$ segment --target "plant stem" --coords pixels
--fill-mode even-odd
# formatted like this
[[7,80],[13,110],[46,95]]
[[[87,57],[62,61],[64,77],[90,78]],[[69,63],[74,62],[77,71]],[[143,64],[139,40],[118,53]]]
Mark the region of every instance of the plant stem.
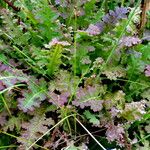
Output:
[[121,5],[123,8],[125,0],[122,0]]
[[76,65],[77,62],[76,57],[77,46],[76,37],[77,23],[76,9],[74,9],[74,18],[75,16],[74,25],[74,54],[73,58],[74,56],[74,61],[73,66],[74,64],[73,69],[74,67],[73,71],[74,69],[74,74],[76,77],[76,68],[77,70]]
[[96,143],[104,150],[107,150],[102,146],[104,145],[101,145],[97,139],[92,135],[90,131],[88,131],[88,129],[76,118],[77,121],[85,130],[93,139],[93,141],[94,139]]
[[[20,137],[18,137],[9,133],[5,132],[0,130],[0,133],[7,135],[14,138],[19,139],[26,141],[26,140]],[[48,149],[41,146],[37,144],[35,144],[36,146],[45,150],[49,150]]]
[[10,116],[12,116],[12,115],[8,106],[3,96],[1,95],[0,95],[3,102]]
[[8,148],[19,147],[14,145],[10,145],[8,146],[1,146],[0,149]]

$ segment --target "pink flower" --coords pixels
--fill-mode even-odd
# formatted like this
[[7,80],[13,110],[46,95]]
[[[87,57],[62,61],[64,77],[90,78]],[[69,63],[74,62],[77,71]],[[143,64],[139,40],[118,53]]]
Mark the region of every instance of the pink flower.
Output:
[[150,65],[147,65],[146,68],[145,72],[145,76],[150,77]]
[[48,44],[43,45],[47,48],[51,48],[51,47],[56,45],[69,46],[71,44],[66,41],[60,41],[56,38],[53,38],[52,41],[48,42],[50,43]]

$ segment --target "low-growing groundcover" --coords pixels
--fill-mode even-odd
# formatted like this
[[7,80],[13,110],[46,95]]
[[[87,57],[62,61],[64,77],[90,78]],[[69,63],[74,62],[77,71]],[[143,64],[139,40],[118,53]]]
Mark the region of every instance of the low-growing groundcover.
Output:
[[[126,150],[149,150],[150,146],[150,75],[150,23],[149,21],[150,15],[149,11],[144,12],[144,9],[149,10],[150,1],[136,1],[82,0],[11,0],[1,0],[0,3],[0,149],[7,150],[27,150],[31,149],[46,150],[103,150],[109,149]],[[144,23],[142,18],[145,12],[145,16]]]

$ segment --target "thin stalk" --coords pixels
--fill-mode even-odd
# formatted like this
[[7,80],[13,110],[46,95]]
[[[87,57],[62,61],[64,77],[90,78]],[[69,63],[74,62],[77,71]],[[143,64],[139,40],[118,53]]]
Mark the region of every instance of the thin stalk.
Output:
[[26,78],[15,76],[0,76],[0,80],[5,80],[9,81],[6,79],[17,79],[15,78],[22,80],[26,79]]
[[7,88],[1,91],[0,90],[0,94],[5,93],[3,92],[9,91],[14,88],[16,87],[23,86],[27,86],[24,84],[17,84],[19,85],[14,85]]
[[125,0],[122,0],[121,3],[122,8],[124,6]]
[[109,12],[108,11],[108,0],[105,0],[104,7],[105,13]]
[[[68,117],[66,120],[68,125],[71,136],[72,136],[72,133],[70,123]],[[66,114],[65,117],[67,117]]]
[[[123,79],[117,79],[114,81],[123,81],[132,83],[140,85],[146,87],[148,87],[148,85],[146,84],[139,83],[135,81]],[[99,78],[102,79],[107,79],[109,78],[103,77]]]
[[[71,12],[68,23],[66,24],[69,26],[71,22],[71,20],[74,15],[74,13],[73,15],[74,11],[71,11]],[[73,7],[72,9],[74,9]]]
[[76,11],[74,8],[74,18],[75,16],[74,25],[74,63],[72,64],[74,64],[73,68],[74,72],[74,75],[76,75],[76,64],[77,62],[76,57],[77,45],[76,36],[77,24],[77,20]]
[[[14,135],[0,130],[0,133],[7,135],[14,138],[19,139],[26,141],[26,140],[20,137],[18,137]],[[37,144],[35,144],[36,146],[45,150],[49,150],[48,149],[41,146]]]
[[75,140],[76,138],[77,127],[76,118],[76,114],[74,117],[74,124],[75,136]]
[[[66,121],[68,125],[69,130],[72,137],[71,125],[70,127],[70,125],[69,118],[67,118]],[[67,108],[63,109],[63,111],[65,115],[63,116],[67,117],[67,109],[65,109]],[[62,118],[63,118],[63,117],[62,116]]]
[[8,146],[1,146],[0,149],[9,148],[19,147],[14,145],[10,145]]
[[106,0],[103,0],[102,4],[101,5],[100,10],[103,9],[104,6],[106,2]]
[[74,87],[74,89],[73,93],[70,94],[72,94],[69,99],[68,101],[68,105],[69,105],[73,97],[73,95],[74,97],[77,91],[79,83],[80,84],[84,77],[90,70],[91,65],[89,65],[89,66],[85,72],[83,74],[78,83],[76,87]]
[[135,143],[143,142],[141,141],[145,140],[150,137],[150,134],[148,134],[148,135],[142,138],[138,141]]
[[86,129],[85,130],[93,139],[103,150],[107,150],[103,147],[103,145],[99,143],[99,142],[91,133],[80,121],[76,118],[76,121],[84,128],[82,129]]
[[1,95],[0,95],[3,102],[10,116],[12,117],[12,115],[8,106],[3,96]]

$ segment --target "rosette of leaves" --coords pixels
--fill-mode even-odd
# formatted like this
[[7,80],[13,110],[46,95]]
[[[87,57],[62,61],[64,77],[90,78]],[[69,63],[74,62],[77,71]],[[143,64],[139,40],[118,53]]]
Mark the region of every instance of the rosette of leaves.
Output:
[[[54,37],[58,35],[59,34],[58,29],[58,27],[55,22],[58,16],[52,9],[53,8],[49,7],[48,1],[44,0],[40,0],[35,5],[35,1],[30,1],[30,4],[26,1],[15,1],[14,5],[19,8],[20,8],[20,10],[17,14],[13,13],[8,10],[2,9],[2,18],[3,22],[2,31],[1,35],[2,39],[12,41],[7,43],[9,47],[10,43],[19,46],[19,49],[14,49],[19,51],[17,51],[17,52],[13,50],[12,52],[12,45],[7,49],[6,49],[1,50],[7,53],[7,54],[13,58],[20,59],[20,63],[22,60],[22,62],[27,61],[30,66],[36,66],[37,69],[36,63],[28,57],[33,54],[28,50],[34,45],[38,47],[44,46],[43,45],[43,43],[46,43],[50,41]],[[44,64],[44,58],[42,61],[43,61]],[[24,57],[27,56],[27,58]]]
[[112,102],[105,102],[104,105],[107,110],[111,110],[109,112],[111,116],[111,118],[115,119],[114,118],[114,117],[121,118],[127,119],[125,120],[129,123],[133,123],[134,121],[141,120],[144,116],[146,113],[146,101],[144,100],[142,100],[138,102],[124,103],[120,105],[116,104],[112,105]]
[[21,143],[20,147],[23,147],[25,149],[27,148],[36,140],[47,131],[50,126],[54,125],[54,120],[51,118],[46,118],[45,115],[37,115],[33,117],[29,122],[25,122],[21,124],[22,129],[21,136],[17,139],[19,143]]
[[86,107],[91,107],[89,108],[95,112],[102,110],[103,106],[102,103],[103,105],[103,100],[101,100],[101,94],[102,94],[101,92],[103,91],[99,85],[94,85],[96,86],[88,86],[84,88],[80,87],[79,88],[77,91],[76,96],[76,98],[73,102],[72,100],[72,104],[81,108],[82,109],[84,109]]
[[60,70],[59,72],[53,81],[51,81],[51,83],[49,85],[49,91],[52,92],[56,90],[60,92],[68,92],[70,95],[74,93],[76,88],[78,85],[80,80],[79,77],[73,75],[68,71],[64,70]]
[[28,88],[27,90],[23,90],[21,91],[22,95],[22,97],[20,98],[18,98],[18,105],[19,109],[23,110],[24,112],[33,111],[35,107],[40,107],[41,102],[46,99],[47,84],[45,80],[44,79],[36,80],[35,80],[31,78],[30,82],[28,82]]

